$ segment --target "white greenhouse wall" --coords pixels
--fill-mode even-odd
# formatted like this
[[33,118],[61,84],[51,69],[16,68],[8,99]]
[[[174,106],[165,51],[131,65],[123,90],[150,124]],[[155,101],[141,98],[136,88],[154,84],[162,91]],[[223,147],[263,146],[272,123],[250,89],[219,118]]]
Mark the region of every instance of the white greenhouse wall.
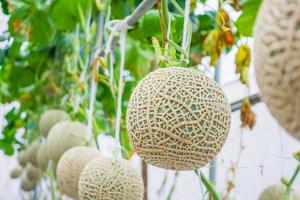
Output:
[[[226,189],[226,183],[230,165],[236,158],[238,154],[240,146],[240,138],[242,134],[245,147],[237,170],[236,186],[233,193],[237,200],[255,200],[263,188],[271,184],[279,184],[281,176],[290,177],[297,164],[292,157],[292,154],[300,148],[299,142],[292,138],[281,129],[264,104],[260,103],[252,107],[257,115],[257,123],[252,131],[246,130],[241,134],[239,112],[233,113],[231,130],[225,145],[218,157],[217,166],[217,187],[218,191],[222,191]],[[16,164],[16,160],[14,157],[8,158],[0,150],[0,200],[11,200],[28,199],[29,196],[19,191],[19,180],[11,180],[9,177],[9,172]],[[231,102],[246,96],[246,91],[239,83],[230,83],[238,78],[234,73],[233,54],[222,56],[221,83],[226,94]],[[172,200],[198,200],[202,199],[201,186],[198,179],[193,172],[180,172]],[[149,166],[149,200],[165,200],[174,178],[174,172],[170,171],[168,173],[169,177],[166,186],[166,191],[159,197],[157,193],[166,172],[163,170],[155,167]],[[103,152],[107,155],[114,142],[107,138],[101,137],[99,142],[106,147]],[[254,79],[254,72],[251,68],[251,94],[256,93],[257,89]],[[0,32],[6,29],[6,18],[0,14]],[[3,106],[0,106],[0,132],[3,124]],[[136,165],[139,166],[139,160],[136,155],[133,160]],[[299,189],[300,183],[300,177],[295,183]],[[202,169],[207,175],[208,167],[206,166]],[[208,8],[217,6],[212,3]],[[199,12],[207,8],[199,8]],[[250,44],[253,42],[248,40]]]

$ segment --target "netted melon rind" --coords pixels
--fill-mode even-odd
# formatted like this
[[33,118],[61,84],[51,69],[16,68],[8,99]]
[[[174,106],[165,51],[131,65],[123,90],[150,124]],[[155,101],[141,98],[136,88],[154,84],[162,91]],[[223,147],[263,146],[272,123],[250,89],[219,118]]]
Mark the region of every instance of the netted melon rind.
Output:
[[123,159],[105,158],[99,157],[101,158],[96,158],[89,162],[84,168],[80,176],[79,185],[79,199],[82,200],[92,199],[95,200],[109,200],[107,199],[116,200],[143,200],[143,183],[141,175],[137,171],[128,161]]
[[[262,191],[258,199],[259,200],[284,200],[285,198],[286,187],[282,185],[272,185],[270,186],[269,186]],[[292,190],[290,197],[290,200],[300,200],[300,195],[299,191]]]
[[21,177],[21,181],[20,186],[23,191],[29,192],[33,190],[35,185],[35,182],[29,180],[27,177],[26,173],[23,173]]
[[56,170],[57,179],[57,183],[60,190],[62,194],[64,194],[75,199],[78,199],[78,184],[80,175],[84,167],[88,162],[97,157],[101,155],[100,154],[97,150],[90,147],[81,146],[77,146],[70,149],[65,152],[59,160]]
[[85,144],[86,143],[85,138],[85,137],[87,130],[86,126],[83,123],[70,121],[62,121],[64,122],[60,122],[53,126],[49,132],[47,139],[47,150],[49,158],[55,163],[57,163],[62,154],[69,149],[75,146],[81,146]]
[[256,79],[259,87],[262,100],[266,103],[273,116],[274,116],[281,126],[285,128],[289,133],[299,140],[300,140],[300,68],[300,1],[298,0],[264,0],[262,4],[256,20],[256,24],[254,28],[254,55]]
[[40,147],[40,145],[41,145],[39,141],[35,141],[33,142],[32,142],[29,146],[27,150],[27,155],[30,163],[35,166],[37,167],[38,166],[37,161],[37,153]]
[[46,171],[47,169],[49,160],[47,150],[47,146],[45,142],[43,145],[42,143],[37,153],[36,161],[37,159],[37,165],[42,171]]
[[195,170],[205,165],[216,156],[224,144],[229,131],[231,120],[231,112],[229,103],[220,87],[212,80],[199,71],[191,69],[176,67],[159,69],[147,75],[136,87],[130,98],[127,109],[127,128],[129,136],[135,150],[142,159],[148,163],[158,167],[175,170]]
[[30,163],[27,163],[25,170],[28,180],[33,181],[37,181],[41,178],[42,174],[41,170]]
[[39,129],[42,136],[47,137],[48,134],[51,128],[57,123],[61,121],[68,120],[69,120],[69,116],[68,115],[65,111],[57,109],[52,109],[44,112],[41,116],[39,123]]
[[22,168],[20,167],[16,167],[10,171],[10,177],[13,179],[15,179],[19,177],[22,173]]

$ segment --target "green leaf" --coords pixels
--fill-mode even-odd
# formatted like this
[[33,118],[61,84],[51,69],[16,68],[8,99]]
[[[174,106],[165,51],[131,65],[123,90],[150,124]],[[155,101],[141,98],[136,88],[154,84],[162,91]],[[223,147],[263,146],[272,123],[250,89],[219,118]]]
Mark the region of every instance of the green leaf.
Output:
[[9,14],[8,8],[8,4],[7,0],[0,0],[0,1],[2,8],[3,13],[7,15]]
[[11,156],[14,154],[14,149],[12,143],[8,143],[8,141],[1,139],[0,142],[0,149],[2,149],[6,155]]
[[214,185],[205,177],[201,171],[198,172],[196,169],[195,173],[199,176],[197,177],[200,177],[201,182],[203,183],[209,193],[210,193],[213,200],[221,200],[220,196],[219,195],[215,189]]
[[150,37],[154,36],[156,37],[161,36],[160,19],[159,14],[157,10],[151,10],[145,14],[141,19],[139,22],[139,28],[141,29],[143,37]]
[[51,42],[54,36],[55,32],[55,28],[52,20],[46,11],[38,11],[34,13],[34,14],[31,18],[31,25],[30,38],[32,42],[41,45],[45,45]]
[[[155,37],[159,39],[161,39],[162,34],[161,31],[160,22],[160,18],[159,14],[157,10],[150,10],[139,20],[139,24],[138,28],[133,32],[139,35],[136,35],[141,37],[139,38],[148,38]],[[183,24],[184,20],[183,16],[172,13],[171,14],[171,21],[172,19],[171,33],[173,37],[173,41],[177,43],[177,42],[181,41],[182,34],[183,30]]]
[[25,36],[24,38],[25,32],[23,31],[28,31],[28,29],[26,30],[24,30],[24,26],[25,28],[28,24],[28,16],[29,16],[31,11],[29,6],[23,6],[17,9],[12,12],[8,22],[9,31],[12,36],[16,39],[24,40]]
[[201,31],[208,31],[214,29],[216,26],[215,18],[216,16],[216,12],[214,11],[209,11],[204,14],[197,16],[198,19],[200,24],[200,27],[199,27]]
[[19,66],[14,66],[12,69],[10,80],[11,82],[16,88],[21,87],[25,87],[30,85],[34,82],[32,82],[34,79],[34,72],[31,68],[27,67]]
[[248,0],[242,5],[243,7],[243,12],[236,22],[236,26],[237,26],[239,32],[244,36],[246,36],[251,37],[254,24],[255,24],[257,14],[261,4],[262,0]]
[[79,9],[80,8],[81,8],[84,15],[85,16],[87,16],[88,9],[91,5],[93,1],[91,0],[59,0],[54,3],[51,11],[51,15],[58,29],[65,31],[74,29],[75,25],[80,22]]

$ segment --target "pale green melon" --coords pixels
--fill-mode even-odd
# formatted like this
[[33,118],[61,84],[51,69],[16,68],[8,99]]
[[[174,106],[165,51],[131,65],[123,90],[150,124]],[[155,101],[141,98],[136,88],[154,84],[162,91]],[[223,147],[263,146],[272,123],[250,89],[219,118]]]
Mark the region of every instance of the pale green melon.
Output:
[[33,190],[35,185],[35,182],[34,181],[30,181],[27,177],[26,173],[23,173],[21,177],[21,181],[20,186],[23,191],[29,192]]
[[13,179],[15,179],[19,177],[22,173],[22,168],[20,167],[16,167],[10,171],[10,177]]
[[45,142],[43,145],[42,143],[37,153],[37,157],[36,158],[38,167],[43,171],[46,171],[47,169],[49,160],[47,150],[47,146]]
[[28,180],[32,181],[36,181],[40,180],[40,179],[42,175],[42,174],[41,170],[30,163],[29,162],[26,166],[25,170]]
[[36,141],[32,142],[29,146],[27,150],[29,162],[33,165],[37,167],[38,166],[37,161],[37,153],[39,149],[41,144],[40,143],[37,139]]
[[65,152],[59,160],[56,170],[57,179],[57,183],[60,190],[62,194],[64,194],[75,199],[78,199],[78,184],[80,175],[82,170],[87,163],[91,160],[99,156],[101,154],[97,150],[90,147],[82,146],[78,146],[70,149]]
[[51,128],[57,123],[61,121],[68,120],[69,120],[69,116],[68,115],[65,111],[56,109],[52,109],[44,112],[41,116],[39,123],[39,127],[41,135],[42,135],[46,138]]
[[81,146],[85,144],[86,142],[85,137],[87,130],[85,124],[79,122],[73,121],[64,121],[56,124],[49,132],[47,139],[47,150],[49,158],[55,163],[57,163],[62,154],[69,149],[75,146]]
[[[285,200],[285,195],[286,187],[282,185],[271,185],[264,189],[261,193],[258,200]],[[300,200],[300,192],[297,190],[292,190],[290,198],[290,200]]]
[[17,159],[19,164],[23,167],[25,167],[29,160],[27,151],[21,151],[18,156]]

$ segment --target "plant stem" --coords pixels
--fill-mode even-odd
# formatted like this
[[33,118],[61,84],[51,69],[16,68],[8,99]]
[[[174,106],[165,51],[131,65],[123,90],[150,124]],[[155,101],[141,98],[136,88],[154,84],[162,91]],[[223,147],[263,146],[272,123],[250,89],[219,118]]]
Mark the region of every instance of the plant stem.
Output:
[[172,198],[172,196],[176,188],[177,178],[178,180],[179,173],[177,170],[174,175],[174,178],[173,183],[169,192],[168,197],[167,195],[167,200],[171,200]]
[[166,186],[168,178],[168,170],[165,170],[165,172],[163,180],[160,187],[159,188],[157,192],[157,193],[159,197],[159,200]]
[[190,0],[186,0],[185,3],[185,7],[184,20],[183,35],[182,44],[182,48],[185,52],[187,50],[188,46],[188,40],[187,42],[188,38],[189,25],[189,21],[190,5]]
[[132,12],[132,14],[127,17],[126,16],[126,21],[129,26],[134,26],[141,17],[150,9],[156,4],[156,0],[144,0],[144,1],[140,3],[138,7]]
[[124,19],[117,22],[112,29],[111,37],[108,37],[107,43],[106,46],[106,52],[104,53],[108,54],[111,53],[112,50],[117,43],[116,40],[117,39],[115,33],[115,32],[132,29],[133,27],[144,14],[156,4],[156,0],[144,0],[144,1],[140,3],[138,7],[129,15]]
[[201,171],[199,171],[195,170],[195,172],[198,177],[200,176],[200,179],[201,181],[204,185],[208,191],[211,195],[213,199],[214,200],[221,200],[219,195],[210,181],[203,175]]
[[[57,198],[55,196],[55,189],[53,183],[53,178],[54,178],[52,170],[51,169],[49,174],[50,182],[50,186],[51,194],[51,198],[53,199]],[[51,166],[53,164],[51,161]]]
[[223,8],[223,0],[219,0],[219,10]]
[[143,200],[148,200],[148,194],[147,190],[148,188],[148,170],[147,163],[144,161],[142,161],[142,175],[144,187],[144,195]]
[[284,183],[286,186],[285,200],[290,200],[291,190],[292,190],[292,186],[296,178],[300,171],[300,166],[299,163],[293,175],[292,176],[292,177],[287,184],[285,183]]
[[180,14],[184,15],[184,11],[181,7],[176,1],[177,0],[171,0],[171,2],[176,9],[177,9]]
[[[92,74],[90,82],[90,92],[89,107],[87,115],[88,119],[88,129],[86,138],[88,142],[90,140],[93,134],[93,119],[94,107],[94,103],[96,99],[97,83],[97,81],[95,77],[94,70],[91,70]],[[102,49],[103,36],[104,24],[104,16],[103,11],[101,14],[100,12],[98,19],[97,30],[95,38],[96,42],[95,41],[95,46],[99,46],[97,48],[97,50],[93,52],[92,51],[92,56],[91,56],[94,61],[92,61],[95,68],[95,72],[98,73],[99,66],[98,62],[96,62],[97,53],[96,51],[101,51]],[[95,137],[95,141],[97,144],[97,137]]]
[[164,17],[163,10],[163,5],[161,5],[160,0],[157,0],[157,5],[159,13],[160,24],[162,35],[162,50],[164,51],[166,45],[167,39],[167,25]]
[[116,146],[119,147],[120,145],[120,127],[121,123],[122,107],[122,102],[123,84],[123,76],[125,63],[126,47],[126,38],[127,30],[123,30],[121,33],[120,40],[120,48],[121,54],[119,74],[118,92],[117,103],[117,112],[116,116],[115,133]]

